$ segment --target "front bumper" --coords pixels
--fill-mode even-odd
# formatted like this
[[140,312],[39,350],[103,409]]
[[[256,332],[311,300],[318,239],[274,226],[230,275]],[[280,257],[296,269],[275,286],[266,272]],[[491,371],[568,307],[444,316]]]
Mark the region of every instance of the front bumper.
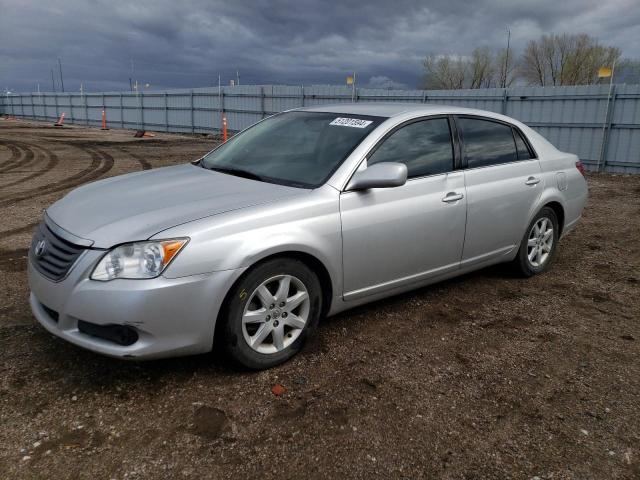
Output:
[[[112,357],[135,359],[151,359],[207,352],[211,350],[217,316],[227,291],[245,269],[230,270],[171,279],[162,276],[155,279],[135,280],[120,279],[107,282],[89,280],[90,272],[104,252],[87,249],[76,262],[65,279],[59,282],[54,282],[45,277],[29,262],[28,274],[31,291],[30,304],[36,319],[51,333],[81,347]],[[137,341],[127,346],[81,332],[78,328],[79,320],[102,326],[113,325],[122,325],[133,328],[138,334]]]

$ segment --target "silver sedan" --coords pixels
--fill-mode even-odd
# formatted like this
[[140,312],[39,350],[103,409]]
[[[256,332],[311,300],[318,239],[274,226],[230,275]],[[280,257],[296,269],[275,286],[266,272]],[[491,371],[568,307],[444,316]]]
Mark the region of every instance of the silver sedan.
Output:
[[525,277],[541,273],[551,265],[559,239],[578,223],[588,194],[581,162],[575,155],[559,151],[539,134],[515,119],[484,111],[442,106],[373,103],[315,107],[281,113],[257,123],[193,163],[110,178],[80,187],[48,208],[32,242],[28,267],[33,314],[48,331],[74,344],[116,358],[145,359],[199,353],[222,347],[240,364],[255,370],[279,364],[300,350],[323,316],[498,263],[509,262]]

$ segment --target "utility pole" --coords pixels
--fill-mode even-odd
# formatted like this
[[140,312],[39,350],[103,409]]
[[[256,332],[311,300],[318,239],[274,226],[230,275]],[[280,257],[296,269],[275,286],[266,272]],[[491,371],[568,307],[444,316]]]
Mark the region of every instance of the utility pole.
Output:
[[355,100],[356,94],[356,72],[353,72],[352,83],[352,102],[356,101]]
[[598,159],[596,167],[596,172],[600,172],[600,165],[601,161],[606,165],[606,160],[605,156],[607,152],[606,153],[607,137],[608,137],[607,128],[609,117],[609,110],[611,102],[611,97],[613,86],[613,79],[615,72],[616,59],[614,59],[612,65],[610,78],[610,82],[605,113],[603,125],[602,135],[602,139],[600,156]]
[[129,80],[130,85],[130,89],[133,93],[134,89],[133,86],[133,82],[135,78],[134,69],[134,61],[132,57],[131,62],[131,74]]
[[506,88],[508,73],[509,64],[510,42],[510,28],[508,28],[507,31],[508,33],[507,46],[505,58],[504,72],[502,80],[502,88]]
[[54,75],[54,71],[55,70],[51,69],[51,74],[52,86],[53,92],[56,92],[55,82]]
[[58,57],[58,61],[60,77],[61,87],[62,92],[64,92],[64,86],[62,70],[61,61],[60,57]]

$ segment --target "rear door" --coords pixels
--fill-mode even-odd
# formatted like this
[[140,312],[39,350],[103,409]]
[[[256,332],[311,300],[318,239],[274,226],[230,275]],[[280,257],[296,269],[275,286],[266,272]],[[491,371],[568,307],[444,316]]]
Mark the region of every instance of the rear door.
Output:
[[467,196],[467,222],[462,265],[478,263],[505,255],[517,247],[532,215],[534,206],[542,191],[541,169],[533,151],[516,128],[506,123],[484,117],[456,116],[456,124],[461,137],[465,170],[465,181]]
[[404,186],[341,193],[340,201],[343,236],[344,295],[347,301],[413,283],[458,268],[463,247],[466,211],[464,191],[464,175],[462,171],[454,171],[454,153],[449,117],[443,116],[414,121],[400,126],[384,138],[368,156],[361,168],[380,162],[402,162],[408,166],[408,180]]

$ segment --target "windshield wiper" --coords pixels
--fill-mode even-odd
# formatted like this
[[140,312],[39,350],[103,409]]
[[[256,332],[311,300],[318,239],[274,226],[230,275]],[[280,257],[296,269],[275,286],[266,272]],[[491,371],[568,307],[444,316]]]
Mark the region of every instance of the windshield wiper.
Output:
[[252,172],[241,169],[224,167],[226,168],[216,167],[211,167],[210,170],[211,170],[227,174],[245,178],[261,181],[267,181],[264,179],[266,178]]

